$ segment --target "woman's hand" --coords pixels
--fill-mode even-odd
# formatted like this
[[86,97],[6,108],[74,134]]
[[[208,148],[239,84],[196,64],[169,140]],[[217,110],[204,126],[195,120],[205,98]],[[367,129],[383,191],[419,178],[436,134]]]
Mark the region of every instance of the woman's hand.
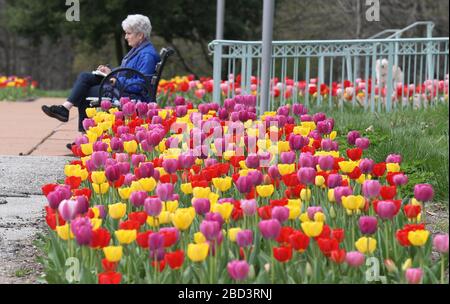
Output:
[[102,72],[103,73],[107,74],[111,73],[112,70],[108,67],[103,65],[100,65],[97,69],[97,70]]
[[112,78],[109,80],[111,85],[115,86],[115,85],[117,81],[117,79],[116,78]]

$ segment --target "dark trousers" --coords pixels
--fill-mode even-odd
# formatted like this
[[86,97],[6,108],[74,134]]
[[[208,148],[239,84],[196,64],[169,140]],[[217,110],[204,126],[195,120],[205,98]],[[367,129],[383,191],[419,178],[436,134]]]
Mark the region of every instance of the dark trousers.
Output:
[[70,95],[68,101],[78,108],[78,112],[79,116],[78,121],[78,128],[79,132],[85,132],[82,122],[86,117],[87,119],[86,110],[89,106],[89,101],[86,100],[87,97],[99,97],[99,92],[100,84],[103,78],[103,77],[88,72],[84,72],[79,74],[78,78],[75,82]]

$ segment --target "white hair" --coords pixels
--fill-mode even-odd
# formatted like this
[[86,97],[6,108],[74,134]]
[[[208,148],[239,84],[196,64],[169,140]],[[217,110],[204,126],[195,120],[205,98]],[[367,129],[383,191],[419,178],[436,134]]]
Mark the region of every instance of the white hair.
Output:
[[149,18],[143,15],[137,14],[135,15],[128,15],[126,19],[122,22],[122,28],[126,31],[130,31],[133,33],[143,33],[145,38],[149,41],[152,28],[151,23]]

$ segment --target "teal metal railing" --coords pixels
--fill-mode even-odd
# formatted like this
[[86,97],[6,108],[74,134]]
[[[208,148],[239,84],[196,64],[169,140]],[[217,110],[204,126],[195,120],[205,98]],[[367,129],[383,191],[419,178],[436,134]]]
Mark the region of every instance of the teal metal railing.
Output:
[[[403,29],[382,31],[379,35],[393,33],[386,38],[376,39],[309,41],[273,41],[270,98],[266,107],[272,110],[287,103],[298,103],[322,105],[326,103],[331,107],[336,106],[341,107],[347,103],[354,107],[359,106],[371,111],[390,111],[398,108],[411,107],[420,108],[448,101],[448,42],[449,38],[400,38],[403,33],[419,25],[427,25],[427,36],[431,35],[434,24],[426,22],[419,22]],[[239,94],[255,94],[260,106],[261,52],[261,41],[238,41],[216,40],[209,43],[209,49],[214,54],[213,85],[213,101],[221,101]]]

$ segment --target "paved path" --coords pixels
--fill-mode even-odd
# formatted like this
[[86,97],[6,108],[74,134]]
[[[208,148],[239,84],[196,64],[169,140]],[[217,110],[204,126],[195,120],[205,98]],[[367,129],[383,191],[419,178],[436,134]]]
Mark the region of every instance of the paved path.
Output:
[[67,143],[72,142],[79,134],[77,131],[77,123],[78,115],[76,107],[70,110],[70,119],[68,123],[63,123],[53,118],[46,116],[41,109],[42,105],[60,104],[65,100],[61,98],[41,98],[34,101],[28,102],[0,102],[0,155],[34,155],[59,156],[70,155],[71,153],[65,146]]
[[38,233],[45,233],[46,227],[43,207],[47,202],[46,198],[41,195],[41,186],[64,178],[64,165],[73,158],[67,156],[72,154],[64,145],[73,141],[78,134],[77,129],[77,109],[72,109],[70,113],[70,119],[68,123],[62,123],[45,115],[41,110],[42,105],[60,104],[65,100],[58,98],[42,98],[31,102],[0,102],[0,284],[7,283],[36,283],[42,272],[42,267],[37,261],[36,257],[42,254],[34,245]]

